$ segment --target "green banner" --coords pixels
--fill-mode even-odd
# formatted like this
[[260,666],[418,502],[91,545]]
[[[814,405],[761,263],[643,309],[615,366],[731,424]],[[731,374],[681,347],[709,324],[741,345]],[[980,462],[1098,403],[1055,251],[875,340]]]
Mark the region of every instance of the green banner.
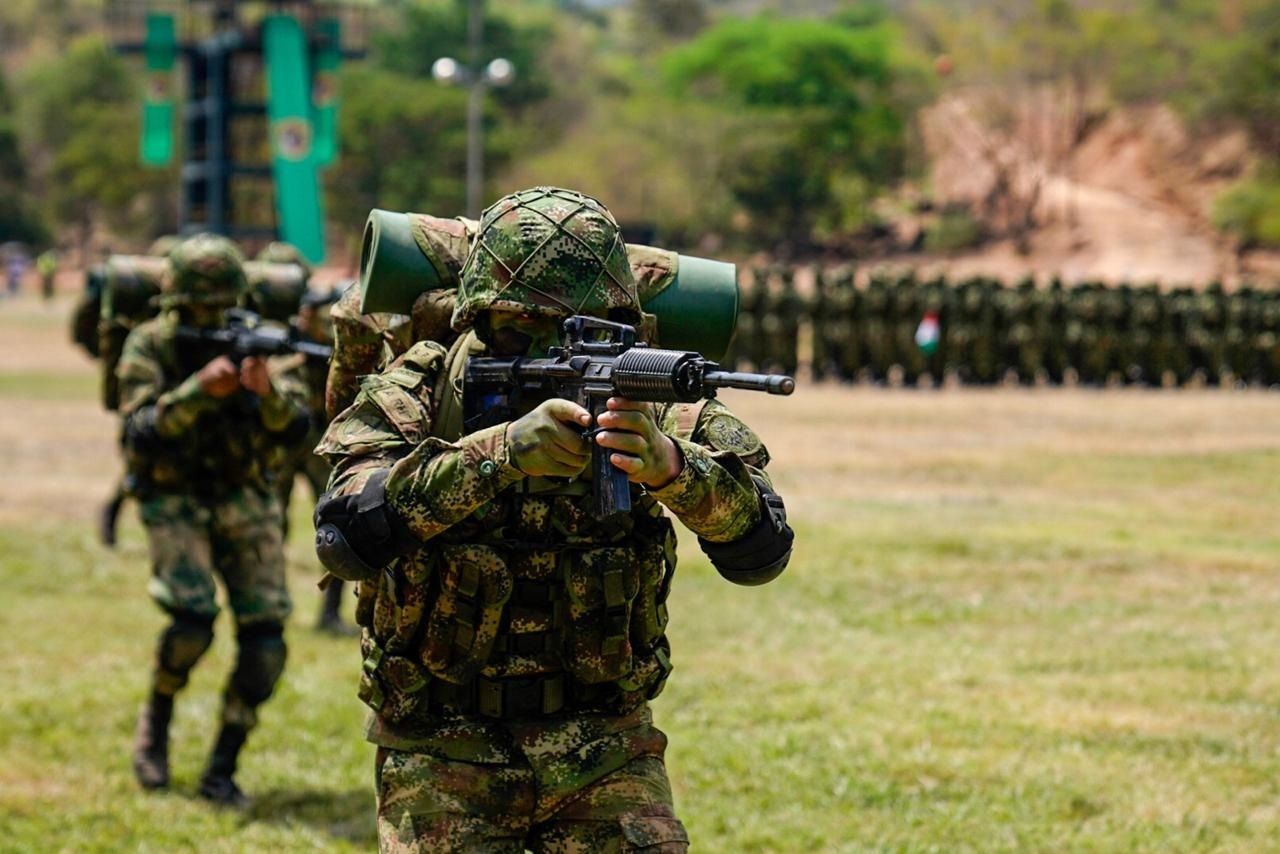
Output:
[[337,134],[337,113],[338,109],[337,74],[341,61],[341,35],[340,22],[337,18],[320,19],[314,27],[318,45],[316,49],[312,88],[313,119],[315,130],[315,144],[314,149],[316,164],[321,167],[328,165],[336,159],[338,147]]
[[307,40],[298,20],[288,15],[271,15],[263,19],[262,32],[267,75],[267,109],[275,182],[276,206],[282,239],[296,246],[311,263],[318,264],[323,261],[325,250],[322,205],[314,146],[314,128],[311,118],[311,98]]
[[176,56],[176,29],[173,15],[150,13],[146,19],[146,39],[144,47],[146,71],[140,151],[141,162],[150,166],[166,166],[171,162],[173,154],[173,131],[172,70]]

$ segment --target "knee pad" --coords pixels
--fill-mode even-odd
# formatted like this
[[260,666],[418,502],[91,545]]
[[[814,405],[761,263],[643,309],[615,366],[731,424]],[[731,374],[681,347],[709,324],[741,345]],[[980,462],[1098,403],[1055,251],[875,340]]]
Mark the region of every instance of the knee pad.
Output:
[[186,685],[190,671],[211,645],[213,638],[213,618],[186,612],[173,612],[171,624],[160,634],[157,652],[157,668],[156,689],[161,693],[174,693]]
[[269,698],[283,670],[286,658],[287,649],[283,636],[283,627],[280,623],[270,622],[241,627],[238,636],[238,657],[236,667],[231,679],[231,691],[247,706],[256,707]]

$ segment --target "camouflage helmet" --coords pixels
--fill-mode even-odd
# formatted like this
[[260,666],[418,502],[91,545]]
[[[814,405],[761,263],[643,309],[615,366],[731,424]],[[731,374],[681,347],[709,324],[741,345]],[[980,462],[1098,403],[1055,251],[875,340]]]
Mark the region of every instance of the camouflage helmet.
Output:
[[233,306],[246,286],[243,255],[233,242],[225,237],[209,233],[203,233],[184,240],[172,249],[168,257],[169,265],[162,289],[162,301],[167,306],[197,304]]
[[292,244],[284,241],[274,241],[267,244],[256,256],[254,260],[262,262],[281,264],[294,264],[303,268],[309,278],[313,271],[310,264],[300,250]]
[[634,320],[641,312],[636,286],[618,224],[608,210],[597,200],[576,191],[541,186],[504,196],[483,213],[464,266],[451,324],[459,332],[469,326],[481,312],[495,308],[559,317],[580,314],[605,316],[613,309],[626,310]]
[[174,248],[181,242],[182,238],[176,235],[163,235],[155,239],[147,250],[147,255],[155,257],[167,257]]

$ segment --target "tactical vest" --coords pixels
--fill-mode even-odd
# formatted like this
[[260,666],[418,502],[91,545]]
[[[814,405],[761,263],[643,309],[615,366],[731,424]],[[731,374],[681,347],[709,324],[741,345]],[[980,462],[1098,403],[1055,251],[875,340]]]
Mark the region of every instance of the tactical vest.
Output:
[[[154,418],[154,406],[132,413],[123,438],[126,471],[136,482],[139,495],[180,492],[212,500],[220,499],[245,486],[268,488],[272,478],[269,454],[279,441],[262,427],[257,398],[239,393],[223,402],[218,409],[202,414],[191,429],[178,438],[164,438],[134,421]],[[155,336],[160,366],[164,375],[163,392],[170,391],[220,353],[216,346],[175,338],[169,325],[140,331]]]
[[[660,693],[670,670],[666,602],[676,561],[674,528],[654,499],[636,488],[633,513],[602,522],[592,517],[589,475],[570,481],[526,478],[358,588],[357,621],[362,627],[363,670],[359,695],[388,725],[407,725],[455,715],[513,719],[580,711],[624,713]],[[461,383],[467,357],[483,349],[470,332],[457,341],[446,356],[413,348],[402,363],[364,387],[394,424],[404,412],[405,393],[440,368],[434,390],[431,438],[448,442],[461,436]],[[687,439],[701,406],[689,406],[679,420]],[[414,442],[413,415],[395,427]]]

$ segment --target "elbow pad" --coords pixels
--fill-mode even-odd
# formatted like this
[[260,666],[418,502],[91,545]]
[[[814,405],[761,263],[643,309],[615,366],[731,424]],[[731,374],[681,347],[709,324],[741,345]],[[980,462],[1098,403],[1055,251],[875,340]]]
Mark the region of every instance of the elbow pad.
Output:
[[336,577],[349,581],[361,581],[373,577],[396,558],[415,549],[420,543],[386,500],[385,485],[390,469],[377,472],[369,478],[361,492],[355,495],[334,496],[328,492],[322,496],[317,505],[315,516],[317,556],[325,568]]
[[739,539],[726,543],[714,543],[699,537],[699,545],[721,575],[733,583],[746,586],[757,586],[773,580],[787,567],[795,534],[787,524],[785,507],[782,499],[762,480],[753,478],[761,499],[761,518],[756,527]]

